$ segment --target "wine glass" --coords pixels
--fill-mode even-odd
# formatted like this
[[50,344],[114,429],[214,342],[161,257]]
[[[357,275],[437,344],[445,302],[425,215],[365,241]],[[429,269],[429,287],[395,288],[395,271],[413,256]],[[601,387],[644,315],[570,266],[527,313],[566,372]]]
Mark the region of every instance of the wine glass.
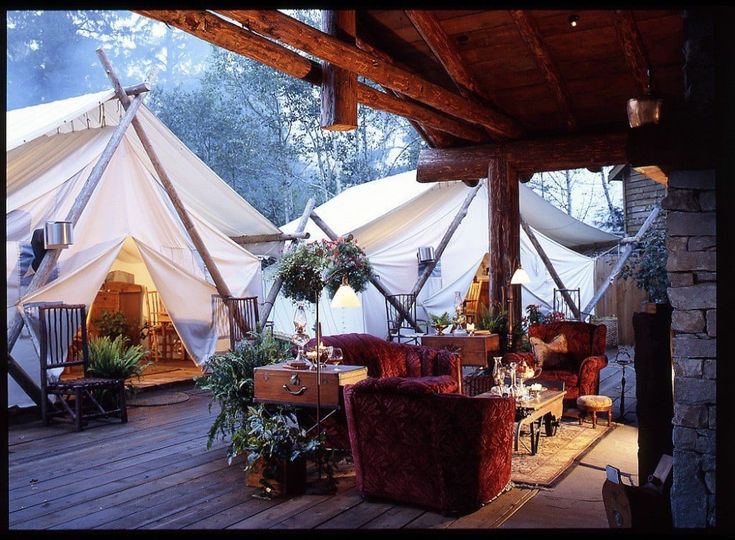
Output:
[[329,359],[329,363],[336,365],[341,364],[343,360],[343,352],[341,348],[337,347],[333,347],[332,350],[331,355]]

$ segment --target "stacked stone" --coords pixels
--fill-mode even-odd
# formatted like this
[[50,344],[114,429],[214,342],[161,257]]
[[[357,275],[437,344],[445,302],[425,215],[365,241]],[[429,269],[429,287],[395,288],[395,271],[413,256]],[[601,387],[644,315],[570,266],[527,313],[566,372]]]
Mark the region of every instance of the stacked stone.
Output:
[[716,262],[715,177],[714,170],[701,171],[675,171],[670,174],[667,195],[661,206],[668,211],[667,268],[671,286],[668,291],[672,308],[672,359],[675,373],[673,433],[674,453],[672,497],[672,511],[675,527],[715,527],[716,380]]

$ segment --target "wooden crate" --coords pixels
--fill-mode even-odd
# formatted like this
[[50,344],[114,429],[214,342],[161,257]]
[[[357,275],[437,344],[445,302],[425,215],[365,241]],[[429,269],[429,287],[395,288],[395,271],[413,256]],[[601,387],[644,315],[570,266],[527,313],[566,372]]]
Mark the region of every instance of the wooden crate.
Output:
[[[286,368],[283,363],[274,365],[255,368],[254,373],[254,381],[255,387],[254,398],[255,402],[262,402],[317,407],[317,389],[316,370],[295,370]],[[321,369],[320,400],[322,407],[341,407],[341,401],[342,387],[348,384],[353,384],[367,378],[367,367],[343,365],[335,366],[330,365]]]

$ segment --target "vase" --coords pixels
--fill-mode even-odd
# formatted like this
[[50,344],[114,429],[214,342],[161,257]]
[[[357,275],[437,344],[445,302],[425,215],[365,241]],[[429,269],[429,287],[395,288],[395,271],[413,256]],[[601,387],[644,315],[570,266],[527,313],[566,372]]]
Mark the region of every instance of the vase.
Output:
[[285,458],[274,458],[270,460],[259,458],[250,470],[246,472],[246,486],[251,487],[263,488],[267,497],[280,497],[286,495],[295,495],[304,494],[306,487],[306,460],[302,458],[292,461]]

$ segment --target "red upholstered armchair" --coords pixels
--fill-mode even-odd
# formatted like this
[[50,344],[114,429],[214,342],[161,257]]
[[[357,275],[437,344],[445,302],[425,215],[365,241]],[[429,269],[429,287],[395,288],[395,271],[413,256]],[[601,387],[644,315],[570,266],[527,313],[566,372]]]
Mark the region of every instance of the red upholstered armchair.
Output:
[[[430,385],[434,391],[441,393],[461,393],[461,364],[458,354],[449,351],[411,344],[390,342],[370,334],[349,333],[321,337],[325,346],[341,347],[343,354],[343,365],[359,365],[368,367],[368,377],[373,378],[399,377],[420,380]],[[329,417],[324,425],[331,445],[336,448],[349,449],[350,445],[347,432],[347,424],[343,410]],[[307,348],[315,346],[315,339],[307,343]]]
[[[564,402],[565,406],[575,406],[577,397],[584,395],[594,395],[599,393],[599,371],[609,364],[605,353],[606,339],[606,326],[602,324],[597,325],[578,321],[561,321],[552,323],[531,325],[528,330],[529,338],[536,337],[548,343],[561,334],[566,337],[567,353],[559,353],[559,362],[555,365],[543,365],[539,379],[564,381],[567,393]],[[533,352],[521,352],[517,353],[507,353],[504,357],[504,363],[525,361],[535,368],[536,362]]]
[[385,499],[436,509],[445,514],[464,514],[475,510],[493,499],[510,486],[513,431],[515,408],[512,398],[475,398],[453,393],[437,393],[432,385],[421,379],[391,377],[382,379],[368,379],[345,387],[345,406],[358,492],[367,497]]

